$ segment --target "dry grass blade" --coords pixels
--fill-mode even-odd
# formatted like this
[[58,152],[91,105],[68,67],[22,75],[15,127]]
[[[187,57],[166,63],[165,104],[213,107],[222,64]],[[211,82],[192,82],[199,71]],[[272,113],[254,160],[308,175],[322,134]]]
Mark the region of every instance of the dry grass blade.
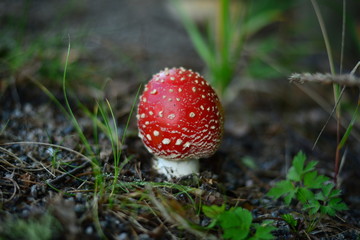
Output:
[[190,233],[202,239],[210,239],[208,240],[216,239],[216,237],[197,230],[192,227],[191,226],[187,220],[175,211],[168,205],[166,201],[160,198],[155,196],[155,193],[150,185],[147,185],[146,188],[149,192],[149,197],[151,201],[157,208],[162,215],[166,220],[167,221],[177,225],[179,225],[184,229]]
[[333,75],[329,73],[321,74],[323,73],[314,73],[316,74],[308,73],[293,73],[289,78],[290,82],[293,83],[293,82],[302,84],[306,82],[313,82],[327,84],[337,84],[352,87],[356,87],[360,86],[360,78],[357,77],[352,74]]
[[[67,147],[55,144],[41,142],[37,142],[26,141],[22,142],[12,142],[4,143],[0,144],[1,145],[11,145],[18,144],[23,145],[21,144],[27,145],[25,144],[32,145],[30,144],[36,145],[40,145],[45,146],[58,148],[75,154],[81,157],[85,160],[91,163],[93,161],[86,156],[79,152]],[[0,150],[4,149],[0,147],[1,148]]]
[[2,179],[5,179],[9,181],[13,184],[13,189],[14,189],[12,194],[9,199],[5,199],[4,202],[9,202],[15,197],[17,192],[20,191],[20,188],[17,182],[11,177],[5,177]]
[[[12,157],[17,160],[19,164],[23,165],[24,163],[20,158],[19,160],[19,156],[18,158],[15,154],[8,150],[2,147],[0,147],[0,152],[2,152]],[[14,168],[15,166],[11,164]],[[3,160],[7,162],[9,161]],[[5,145],[4,143],[3,145]]]

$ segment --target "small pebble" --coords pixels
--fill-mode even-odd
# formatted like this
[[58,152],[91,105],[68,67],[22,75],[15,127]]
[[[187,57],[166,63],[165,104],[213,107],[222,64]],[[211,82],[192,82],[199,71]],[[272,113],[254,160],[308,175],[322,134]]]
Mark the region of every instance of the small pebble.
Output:
[[152,238],[149,238],[151,237],[147,234],[140,234],[138,237],[139,240],[152,240]]
[[74,211],[77,213],[83,213],[86,209],[84,205],[82,204],[76,204],[74,207]]
[[120,234],[115,238],[118,240],[128,240],[129,238],[127,233],[124,232]]
[[85,232],[88,236],[89,235],[93,234],[94,230],[93,230],[92,226],[88,226],[85,230]]

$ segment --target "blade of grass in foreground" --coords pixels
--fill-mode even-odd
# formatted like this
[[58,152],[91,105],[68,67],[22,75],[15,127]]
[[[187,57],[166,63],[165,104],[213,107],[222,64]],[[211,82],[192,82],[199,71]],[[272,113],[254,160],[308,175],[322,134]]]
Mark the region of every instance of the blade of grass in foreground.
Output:
[[102,196],[104,192],[105,183],[103,175],[101,171],[100,166],[95,154],[92,150],[91,146],[89,142],[85,136],[71,108],[70,104],[68,100],[66,88],[66,77],[67,69],[71,46],[70,43],[70,37],[67,52],[64,70],[63,79],[63,92],[68,113],[73,124],[80,138],[83,143],[88,154],[90,154],[92,162],[92,167],[94,175],[95,181],[94,193],[93,202],[93,207],[92,211],[95,217],[94,223],[97,231],[99,235],[104,239],[105,235],[102,230],[99,219],[98,212],[98,195]]
[[[121,141],[121,145],[119,150],[119,157],[118,161],[115,165],[114,182],[113,180],[111,195],[114,193],[117,181],[120,173],[125,164],[123,164],[119,165],[119,161],[121,153],[121,146],[123,146],[125,143],[127,130],[129,126],[131,118],[137,102],[140,92],[142,86],[141,84],[138,88],[137,92],[133,101],[133,103],[124,129]],[[114,116],[109,103],[108,101],[108,105],[110,109],[110,110],[114,121]]]

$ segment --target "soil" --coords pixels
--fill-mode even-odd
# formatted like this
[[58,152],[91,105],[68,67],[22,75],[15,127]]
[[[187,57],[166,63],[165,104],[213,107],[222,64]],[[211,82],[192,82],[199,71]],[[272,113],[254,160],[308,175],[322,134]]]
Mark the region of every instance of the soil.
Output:
[[[310,160],[319,160],[317,171],[333,179],[336,142],[336,121],[330,120],[314,149],[312,145],[330,114],[309,97],[309,90],[319,92],[324,98],[331,99],[332,90],[330,86],[309,85],[301,86],[289,84],[286,76],[265,82],[251,82],[244,80],[241,86],[234,84],[234,89],[224,101],[225,117],[225,131],[222,145],[215,155],[201,161],[201,171],[199,175],[169,180],[151,170],[151,157],[138,137],[135,116],[131,116],[129,126],[126,126],[139,85],[147,81],[153,74],[166,67],[182,66],[202,72],[205,68],[180,24],[169,12],[165,1],[108,1],[103,2],[75,1],[71,4],[54,1],[43,1],[27,2],[26,12],[27,20],[23,36],[25,44],[29,44],[39,35],[62,39],[61,54],[66,54],[69,38],[73,46],[70,64],[74,62],[86,63],[94,68],[86,77],[92,78],[95,83],[109,81],[102,91],[97,90],[88,82],[71,77],[73,69],[69,68],[68,97],[76,119],[94,151],[98,153],[98,160],[107,186],[104,191],[94,195],[95,181],[92,165],[85,156],[86,149],[72,121],[60,108],[38,85],[39,72],[44,63],[36,59],[13,72],[7,70],[0,73],[0,239],[20,239],[11,226],[12,221],[19,225],[21,220],[42,223],[45,238],[47,228],[51,229],[48,239],[203,239],[221,239],[221,231],[190,228],[190,222],[205,228],[212,220],[195,210],[201,205],[215,205],[240,206],[253,212],[254,219],[273,219],[278,228],[274,233],[277,239],[360,239],[360,172],[360,150],[356,126],[344,153],[346,157],[339,176],[338,184],[349,210],[338,213],[336,217],[326,217],[312,233],[305,234],[300,228],[298,233],[291,232],[280,216],[285,213],[294,213],[301,217],[301,209],[297,206],[286,207],[282,201],[275,201],[265,195],[275,182],[284,179],[293,157],[300,150],[306,153]],[[122,147],[121,162],[128,161],[121,170],[114,194],[110,195],[112,181],[114,177],[114,159],[108,139],[104,133],[94,134],[94,122],[85,114],[84,107],[92,111],[96,105],[95,98],[109,99],[117,121],[119,135],[127,131],[126,139]],[[21,19],[25,7],[19,2],[5,1],[0,4],[2,25],[8,25],[11,19]],[[65,107],[66,103],[59,81],[43,78],[41,82]],[[57,78],[62,80],[61,70]]]

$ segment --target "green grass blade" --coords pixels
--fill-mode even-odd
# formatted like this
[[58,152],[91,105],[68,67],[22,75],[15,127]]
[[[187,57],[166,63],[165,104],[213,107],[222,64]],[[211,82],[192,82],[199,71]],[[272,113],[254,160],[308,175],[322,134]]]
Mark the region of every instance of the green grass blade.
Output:
[[[120,147],[119,149],[120,153],[119,153],[121,156],[121,148],[125,143],[127,130],[129,126],[133,112],[137,103],[140,93],[142,87],[141,83],[140,86],[139,86],[134,99],[133,102],[126,124],[124,128],[124,129],[121,141],[121,146],[118,146]],[[120,165],[116,171],[115,172],[114,180],[113,182],[111,195],[114,191],[116,186],[116,183],[118,180],[119,175],[122,169],[125,165],[130,159],[127,160],[127,161]],[[113,112],[112,114],[113,118],[114,118]],[[120,159],[120,156],[119,157]]]
[[63,87],[63,93],[65,101],[65,106],[66,104],[67,111],[74,126],[78,133],[80,138],[89,154],[94,155],[89,143],[84,134],[73,112],[71,107],[67,96],[66,81],[67,68],[68,66],[71,47],[70,40],[69,41],[68,46],[65,63],[63,77],[62,83]]
[[352,130],[355,123],[358,118],[359,114],[360,96],[359,97],[358,103],[354,112],[351,120],[344,134],[337,147],[338,149],[342,149],[346,143],[350,135]]
[[230,19],[230,13],[229,8],[230,10],[229,0],[221,0],[220,13],[220,22],[219,27],[220,29],[219,34],[220,32],[219,41],[219,51],[221,55],[221,62],[225,64],[229,64],[230,46],[232,37],[231,30],[232,27]]
[[323,19],[321,12],[316,0],[311,0],[313,7],[319,23],[321,31],[323,36],[326,49],[328,57],[329,65],[331,74],[335,75],[335,70],[333,58],[330,44],[329,39]]
[[193,21],[189,18],[181,7],[179,3],[179,0],[172,0],[172,2],[178,11],[179,14],[182,22],[189,36],[195,47],[195,49],[203,60],[209,67],[211,69],[213,69],[216,64],[215,57],[209,46],[201,34],[199,30]]

